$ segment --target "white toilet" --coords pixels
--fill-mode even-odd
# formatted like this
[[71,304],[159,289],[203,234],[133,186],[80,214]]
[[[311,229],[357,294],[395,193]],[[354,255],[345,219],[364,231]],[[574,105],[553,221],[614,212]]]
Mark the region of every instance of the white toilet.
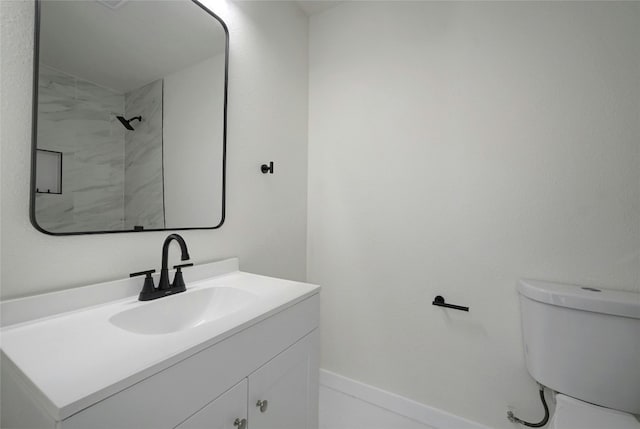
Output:
[[640,429],[640,422],[637,417],[640,413],[640,293],[607,290],[529,280],[520,280],[519,287],[525,355],[528,371],[538,382],[556,392],[556,409],[548,427],[555,429]]

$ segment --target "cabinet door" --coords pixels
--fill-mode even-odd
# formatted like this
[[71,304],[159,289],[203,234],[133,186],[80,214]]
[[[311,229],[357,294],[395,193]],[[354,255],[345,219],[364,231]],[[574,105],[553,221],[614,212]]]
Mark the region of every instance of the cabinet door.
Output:
[[245,379],[233,387],[176,427],[176,429],[246,429],[247,425],[247,380]]
[[314,331],[280,354],[249,376],[249,425],[251,429],[310,429],[317,428],[318,374],[317,354],[318,350],[317,339],[317,331]]

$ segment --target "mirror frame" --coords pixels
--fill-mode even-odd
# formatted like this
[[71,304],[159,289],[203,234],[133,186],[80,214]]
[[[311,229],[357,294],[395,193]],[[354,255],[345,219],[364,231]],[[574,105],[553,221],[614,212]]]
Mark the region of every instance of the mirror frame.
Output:
[[223,101],[222,158],[221,220],[217,225],[210,227],[159,228],[155,229],[111,231],[58,232],[47,231],[37,223],[36,214],[36,172],[38,117],[39,63],[40,39],[41,3],[47,0],[35,0],[34,40],[33,63],[33,88],[31,155],[30,191],[29,212],[30,221],[36,230],[48,235],[57,236],[84,235],[122,233],[132,233],[164,231],[216,229],[221,227],[225,221],[226,211],[226,163],[227,141],[227,116],[229,69],[229,33],[227,25],[221,18],[197,0],[184,0],[185,2],[190,1],[196,5],[213,18],[222,26],[225,36],[225,55]]

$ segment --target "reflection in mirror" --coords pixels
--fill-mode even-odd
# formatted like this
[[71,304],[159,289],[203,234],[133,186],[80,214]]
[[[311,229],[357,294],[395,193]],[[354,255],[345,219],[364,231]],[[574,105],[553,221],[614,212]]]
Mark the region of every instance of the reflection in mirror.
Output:
[[[224,179],[228,34],[222,21],[198,3],[188,0],[137,1],[131,0],[46,1],[37,2],[36,34],[37,38],[36,58],[31,216],[34,226],[45,233],[66,234],[219,227],[224,219]],[[38,185],[59,179],[59,192],[43,190]]]

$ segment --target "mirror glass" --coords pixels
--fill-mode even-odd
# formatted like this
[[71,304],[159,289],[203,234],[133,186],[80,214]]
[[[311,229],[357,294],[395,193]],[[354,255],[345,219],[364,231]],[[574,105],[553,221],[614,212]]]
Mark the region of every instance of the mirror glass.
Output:
[[189,0],[163,0],[157,1],[113,0],[59,1],[45,0],[36,4],[36,36],[31,221],[42,232],[57,235],[219,227],[224,219],[224,193],[228,33],[225,25],[217,16],[197,2]]

